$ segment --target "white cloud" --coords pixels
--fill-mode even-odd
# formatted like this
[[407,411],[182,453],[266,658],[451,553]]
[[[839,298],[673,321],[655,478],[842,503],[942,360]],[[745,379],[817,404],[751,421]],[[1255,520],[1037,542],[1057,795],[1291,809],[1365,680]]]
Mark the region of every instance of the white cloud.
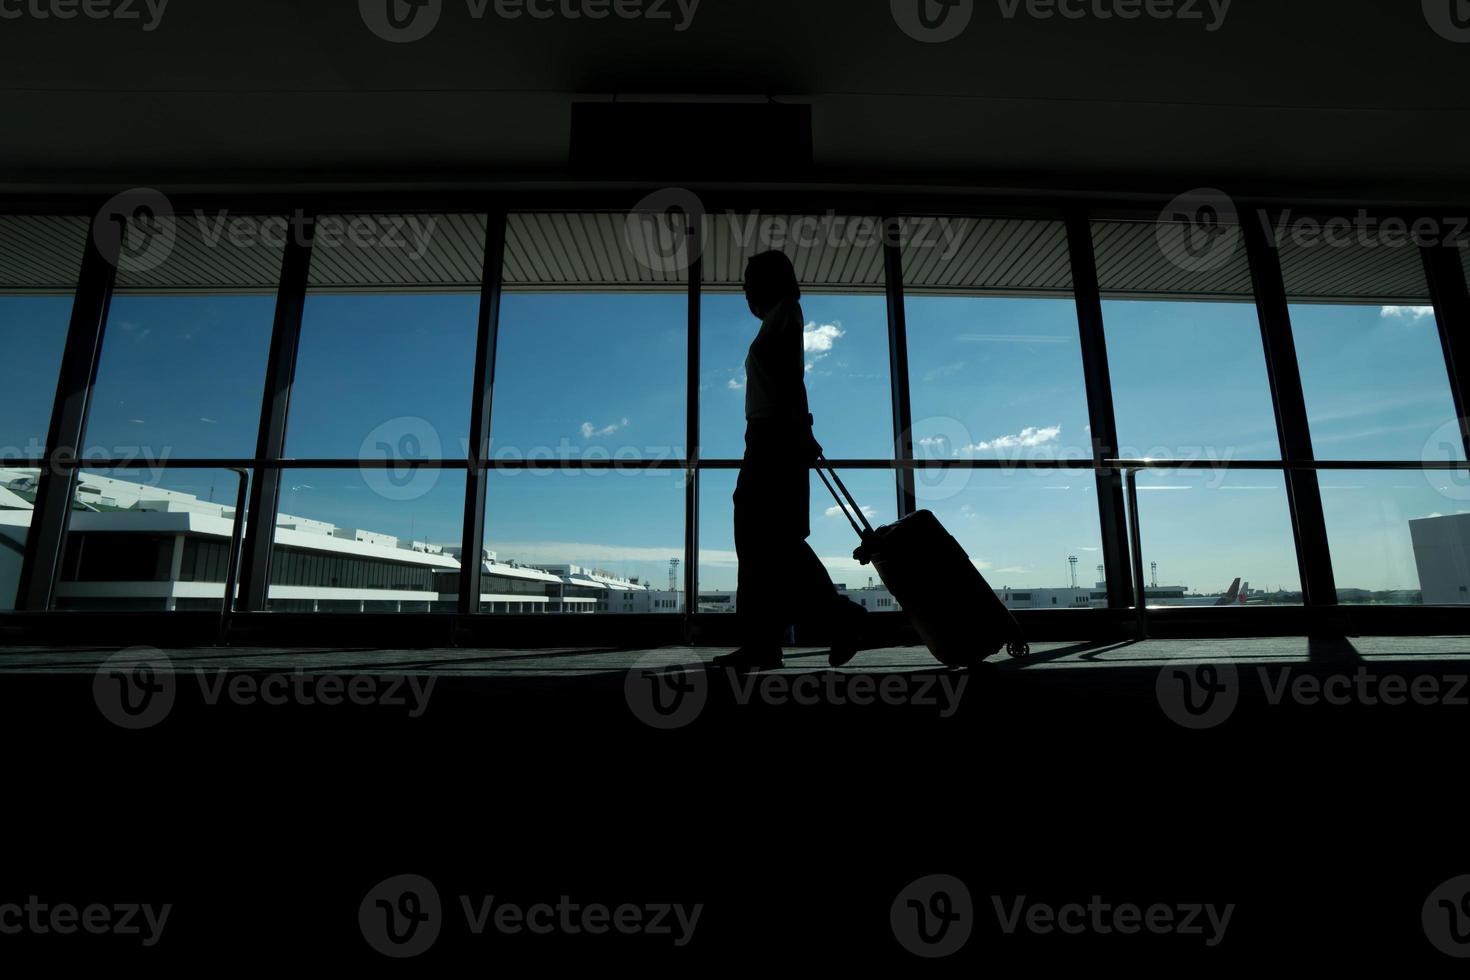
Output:
[[921,448],[937,452],[942,455],[950,445],[950,441],[947,437],[941,436],[935,436],[933,437],[923,437],[918,440],[918,444]]
[[810,373],[817,363],[830,355],[838,339],[846,335],[840,324],[827,324],[819,325],[813,322],[806,324],[803,334],[803,351],[809,357],[805,364],[805,370]]
[[613,423],[607,426],[600,428],[595,427],[592,422],[584,422],[580,429],[583,439],[589,439],[608,436],[613,434],[629,425],[629,419],[625,417],[618,423]]
[[[834,518],[842,516],[842,509],[835,505],[826,509],[825,516],[829,518]],[[868,517],[870,520],[876,518],[877,514],[875,509],[869,505],[862,505],[861,510],[864,516]]]
[[1001,436],[993,440],[983,441],[967,447],[960,451],[967,453],[1026,448],[1035,448],[1055,442],[1060,434],[1062,426],[1056,425],[1043,428],[1027,427],[1018,433]]
[[738,380],[732,377],[727,384],[728,390],[741,390],[745,388],[745,384],[744,380]]
[[837,324],[818,325],[814,322],[805,325],[803,336],[804,352],[822,354],[829,353],[833,348],[837,339],[845,336],[845,331]]
[[1384,306],[1381,310],[1381,318],[1411,319],[1416,321],[1432,315],[1435,309],[1431,306]]

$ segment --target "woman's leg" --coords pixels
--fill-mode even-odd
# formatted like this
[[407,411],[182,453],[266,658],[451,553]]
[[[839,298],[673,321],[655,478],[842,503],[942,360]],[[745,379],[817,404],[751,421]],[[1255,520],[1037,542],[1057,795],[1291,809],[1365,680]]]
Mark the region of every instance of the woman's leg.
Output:
[[742,467],[734,496],[734,537],[738,563],[736,613],[742,645],[748,647],[779,647],[784,636],[781,578],[785,563],[778,537],[777,509],[773,504],[770,479],[756,468]]
[[847,601],[836,588],[827,569],[806,541],[801,539],[789,550],[790,592],[795,603],[795,611],[808,618],[815,614],[823,617],[828,610]]

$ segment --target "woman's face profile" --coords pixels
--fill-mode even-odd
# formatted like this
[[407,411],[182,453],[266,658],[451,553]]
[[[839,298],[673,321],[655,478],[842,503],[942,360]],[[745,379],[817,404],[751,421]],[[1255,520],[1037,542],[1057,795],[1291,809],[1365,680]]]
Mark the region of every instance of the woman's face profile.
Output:
[[753,316],[758,319],[764,319],[764,314],[763,310],[759,308],[752,292],[750,282],[746,280],[743,287],[748,306]]

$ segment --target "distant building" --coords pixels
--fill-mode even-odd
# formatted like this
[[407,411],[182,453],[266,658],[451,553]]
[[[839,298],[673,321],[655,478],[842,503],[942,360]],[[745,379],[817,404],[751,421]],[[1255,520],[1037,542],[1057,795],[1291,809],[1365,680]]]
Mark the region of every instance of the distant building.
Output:
[[[218,610],[222,602],[229,546],[236,519],[233,506],[201,500],[196,495],[85,473],[79,475],[56,595],[60,608],[183,610]],[[390,534],[281,513],[277,515],[267,607],[273,611],[428,612],[456,610],[462,565],[461,546],[401,539]],[[603,570],[567,563],[524,563],[482,551],[480,610],[496,614],[668,614],[684,612],[684,594]],[[1466,564],[1470,514],[1410,522],[1427,602],[1466,603],[1470,578]],[[15,594],[36,490],[38,470],[0,468],[0,596]],[[1088,587],[1038,588],[995,587],[1003,603],[1012,610],[1106,608],[1108,597],[1104,582]],[[871,612],[898,612],[902,606],[874,575],[862,587],[838,589]],[[1217,605],[1220,596],[1191,594],[1185,586],[1155,585],[1148,588],[1149,605]],[[708,589],[699,592],[698,613],[735,613],[737,591]],[[1403,595],[1378,601],[1416,601]],[[1252,601],[1271,602],[1271,597],[1258,594]]]
[[[59,608],[167,610],[219,610],[223,599],[230,542],[237,518],[233,506],[200,500],[194,495],[82,472],[78,481],[56,596]],[[461,547],[402,540],[393,535],[285,514],[277,515],[268,602],[273,611],[430,612],[456,609],[461,570]],[[482,560],[481,610],[490,613],[681,613],[683,595],[603,571],[572,565],[535,565],[499,561],[494,553],[484,552]],[[19,578],[38,471],[0,468],[0,595],[13,595]]]
[[1409,521],[1413,547],[1424,604],[1470,604],[1470,514],[1456,514]]

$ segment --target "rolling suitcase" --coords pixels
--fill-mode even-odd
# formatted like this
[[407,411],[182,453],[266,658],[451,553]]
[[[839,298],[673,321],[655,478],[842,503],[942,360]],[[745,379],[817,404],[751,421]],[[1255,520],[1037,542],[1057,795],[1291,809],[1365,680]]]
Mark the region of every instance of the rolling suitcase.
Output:
[[1023,657],[1030,652],[1019,625],[956,540],[929,510],[921,510],[892,524],[874,529],[831,465],[823,457],[818,459],[818,474],[863,542],[854,553],[855,560],[872,566],[908,616],[925,645],[940,662],[955,668],[972,666],[1005,649],[1013,657]]

